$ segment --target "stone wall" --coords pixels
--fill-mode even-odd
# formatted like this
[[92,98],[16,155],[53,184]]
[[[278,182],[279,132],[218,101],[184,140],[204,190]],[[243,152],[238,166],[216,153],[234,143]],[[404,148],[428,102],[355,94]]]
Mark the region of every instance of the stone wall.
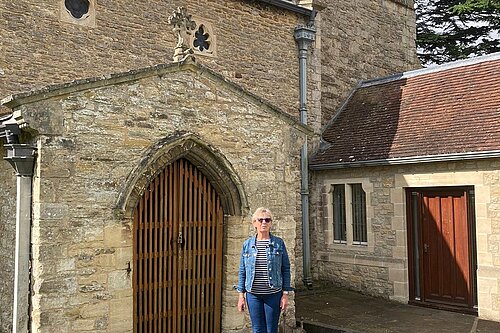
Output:
[[[314,176],[317,182],[311,197],[311,209],[313,236],[313,258],[317,263],[314,270],[314,277],[319,280],[324,280],[371,295],[387,298],[406,303],[409,299],[405,188],[410,187],[455,186],[474,186],[475,194],[477,258],[477,288],[479,317],[500,322],[500,294],[498,288],[500,281],[500,161],[496,159],[485,160],[439,163],[429,163],[388,167],[357,168],[315,172]],[[334,244],[329,236],[330,225],[332,221],[328,211],[328,186],[339,179],[354,183],[363,178],[373,185],[367,191],[368,243],[365,247]]]
[[[16,205],[16,181],[15,172],[8,162],[2,160],[0,163],[0,267],[3,267],[0,271],[0,302],[1,306],[0,317],[0,332],[12,332],[12,315],[14,280],[14,265],[15,241]],[[0,156],[3,156],[3,147],[0,146]]]
[[[308,95],[308,123],[319,133],[341,106],[360,80],[375,78],[421,67],[416,55],[416,28],[413,1],[399,0],[376,1],[366,0],[355,2],[342,0],[334,2],[324,2],[325,8],[319,11],[315,23],[317,30],[316,40],[311,47],[309,58]],[[297,286],[303,289],[303,280],[302,261],[297,266]],[[310,152],[318,148],[318,141],[317,137],[310,139]],[[302,242],[298,241],[296,250],[300,261],[303,255]],[[311,6],[314,1],[308,0],[300,0],[296,2],[305,6]],[[302,240],[302,226],[297,224],[297,237]],[[310,224],[310,231],[315,232],[313,223]],[[310,198],[311,205],[315,205],[314,198]],[[310,184],[315,184],[313,179]]]
[[[309,19],[298,14],[254,1],[189,1],[156,3],[119,1],[104,1],[95,4],[95,25],[81,25],[69,23],[60,18],[64,0],[53,0],[42,3],[22,0],[0,4],[0,11],[4,12],[6,23],[0,30],[2,52],[0,56],[0,97],[55,83],[125,71],[171,61],[176,40],[168,23],[168,16],[179,6],[185,6],[189,13],[211,23],[216,36],[217,52],[215,57],[197,56],[207,65],[293,115],[298,116],[298,70],[297,49],[292,30],[299,24],[304,23]],[[309,123],[314,126],[328,121],[359,80],[383,76],[419,67],[415,45],[415,18],[412,0],[390,0],[382,1],[366,0],[355,2],[342,0],[328,5],[317,16],[318,34],[313,53],[310,70],[321,60],[321,69],[309,73],[310,103],[321,103],[321,107],[312,105]],[[307,7],[311,1],[298,1]]]
[[[217,40],[217,57],[196,56],[199,61],[297,117],[298,101],[298,69],[297,50],[293,35],[293,29],[308,19],[288,11],[256,2],[215,0],[165,2],[95,1],[95,24],[83,25],[71,23],[61,17],[62,4],[65,0],[52,0],[41,3],[25,0],[12,2],[0,2],[0,13],[5,22],[0,27],[0,97],[42,87],[50,84],[66,82],[88,77],[96,77],[171,61],[176,40],[167,21],[170,14],[179,6],[185,6],[190,14],[198,16],[212,24]],[[0,293],[1,304],[11,304],[2,300],[12,299],[12,284],[14,240],[15,202],[15,179],[1,178],[2,223],[6,215],[10,221],[1,225],[2,245],[0,249],[0,264],[6,268],[2,273],[5,277]],[[0,316],[2,327],[10,327],[11,311],[4,307]],[[0,107],[0,114],[10,111]],[[1,162],[11,174],[8,164]],[[8,202],[4,201],[3,195],[10,198]]]
[[[171,65],[164,72],[128,81],[70,93],[65,89],[64,94],[19,107],[25,119],[39,134],[37,141],[39,156],[37,160],[34,195],[33,246],[33,317],[32,331],[82,332],[90,329],[106,332],[126,332],[132,329],[132,297],[131,276],[126,272],[127,263],[132,261],[131,219],[116,207],[132,171],[143,162],[146,151],[168,138],[174,140],[181,133],[192,133],[211,150],[224,157],[234,172],[231,177],[240,181],[246,205],[241,207],[242,215],[229,217],[225,232],[223,294],[223,332],[233,332],[249,326],[248,318],[236,312],[237,295],[231,287],[236,284],[241,244],[252,232],[249,214],[258,206],[270,206],[275,214],[275,233],[286,240],[292,263],[292,272],[295,272],[295,227],[300,215],[296,205],[299,198],[299,152],[306,130],[285,114],[266,105],[217,77],[195,67],[183,70]],[[292,304],[289,317],[292,322],[294,308]],[[156,170],[147,170],[146,178]],[[162,158],[168,160],[170,152]]]
[[376,78],[418,68],[420,64],[416,56],[416,28],[415,17],[412,0],[362,0],[358,1],[340,0],[330,5],[319,14],[322,26],[321,37],[322,60],[321,87],[322,123],[326,124],[340,107],[360,80]]
[[0,7],[5,22],[0,28],[0,97],[55,83],[67,82],[77,79],[105,75],[158,64],[171,62],[176,40],[167,19],[178,6],[185,6],[190,14],[202,18],[212,24],[216,36],[217,57],[196,56],[204,63],[211,68],[236,81],[247,89],[270,101],[291,114],[297,114],[298,104],[298,70],[297,49],[293,36],[294,27],[308,19],[286,10],[257,2],[220,0],[178,1],[95,1],[95,26],[87,26],[68,23],[60,19],[63,0],[54,0],[39,2],[21,0],[13,2],[1,2]]
[[315,284],[318,282],[321,284],[330,285],[360,292],[360,293],[376,297],[388,298],[388,295],[393,295],[393,286],[389,279],[389,270],[385,267],[375,267],[360,265],[353,265],[349,263],[337,262],[336,261],[334,269],[333,265],[322,265],[319,269],[318,276],[322,276]]

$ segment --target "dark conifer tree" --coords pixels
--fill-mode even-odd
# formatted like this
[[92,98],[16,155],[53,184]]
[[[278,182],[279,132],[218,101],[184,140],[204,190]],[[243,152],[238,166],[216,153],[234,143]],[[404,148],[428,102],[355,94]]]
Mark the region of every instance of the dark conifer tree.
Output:
[[419,58],[424,66],[442,63],[500,51],[500,0],[415,0],[417,20],[417,50]]

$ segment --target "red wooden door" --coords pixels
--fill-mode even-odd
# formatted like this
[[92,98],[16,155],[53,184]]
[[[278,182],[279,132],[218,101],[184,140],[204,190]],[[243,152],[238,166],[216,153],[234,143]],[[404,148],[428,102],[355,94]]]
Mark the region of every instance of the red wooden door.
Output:
[[[409,217],[412,223],[412,236],[410,258],[418,258],[412,263],[414,276],[410,280],[413,289],[420,288],[417,293],[413,292],[413,295],[418,294],[418,301],[448,308],[464,309],[472,309],[474,305],[473,244],[471,234],[471,225],[472,215],[470,211],[469,192],[466,188],[437,188],[429,189],[412,190],[414,202],[410,203],[412,211]],[[418,250],[418,254],[413,252]]]
[[181,159],[168,166],[153,179],[144,193],[135,210],[134,229],[134,272],[133,276],[134,298],[134,332],[162,332],[211,333],[220,332],[221,308],[223,215],[219,196],[204,175],[187,160]]

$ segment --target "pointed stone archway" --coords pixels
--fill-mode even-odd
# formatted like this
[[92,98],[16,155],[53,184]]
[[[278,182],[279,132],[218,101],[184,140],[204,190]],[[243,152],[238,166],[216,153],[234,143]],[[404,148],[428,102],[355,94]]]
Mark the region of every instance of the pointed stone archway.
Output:
[[189,333],[220,331],[221,323],[223,285],[222,278],[224,272],[223,253],[225,232],[224,225],[228,216],[241,216],[246,209],[246,201],[236,174],[227,160],[214,149],[192,134],[179,134],[174,137],[162,140],[152,147],[130,175],[120,196],[119,206],[124,219],[132,223],[133,253],[132,259],[134,306],[133,314],[134,332],[146,332],[152,330],[181,331]]
[[176,133],[157,142],[146,152],[140,162],[129,175],[120,193],[117,203],[117,213],[127,220],[132,220],[135,208],[143,193],[153,178],[167,165],[180,158],[184,158],[188,160],[205,175],[219,195],[225,215],[234,216],[241,216],[248,212],[248,202],[240,179],[229,161],[217,150],[194,134],[186,133]]

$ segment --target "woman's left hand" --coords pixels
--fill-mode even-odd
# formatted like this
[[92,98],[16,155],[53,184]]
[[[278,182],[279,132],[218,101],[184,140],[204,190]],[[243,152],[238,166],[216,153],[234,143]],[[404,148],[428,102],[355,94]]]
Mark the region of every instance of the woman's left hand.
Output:
[[281,311],[285,311],[288,305],[288,296],[287,294],[283,294],[280,302],[280,307]]

